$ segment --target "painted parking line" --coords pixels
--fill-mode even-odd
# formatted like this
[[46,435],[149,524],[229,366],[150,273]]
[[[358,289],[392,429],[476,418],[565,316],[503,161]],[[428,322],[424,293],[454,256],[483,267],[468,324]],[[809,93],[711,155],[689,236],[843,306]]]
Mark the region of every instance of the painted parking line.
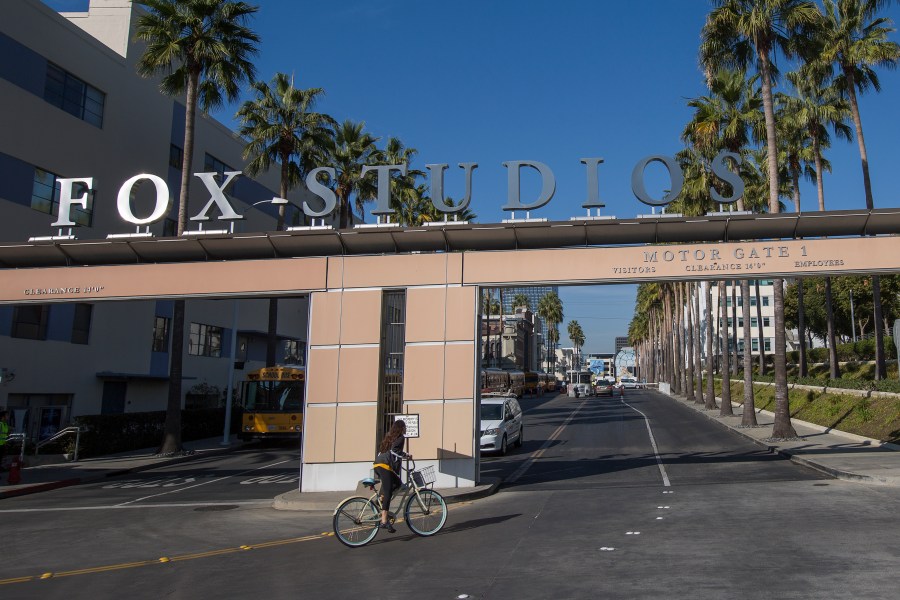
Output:
[[219,482],[236,477],[239,477],[251,473],[286,463],[291,462],[296,459],[290,459],[244,471],[235,474],[217,478],[200,483],[157,494],[146,496],[118,504],[117,506],[124,506],[170,494],[176,493],[210,484]]

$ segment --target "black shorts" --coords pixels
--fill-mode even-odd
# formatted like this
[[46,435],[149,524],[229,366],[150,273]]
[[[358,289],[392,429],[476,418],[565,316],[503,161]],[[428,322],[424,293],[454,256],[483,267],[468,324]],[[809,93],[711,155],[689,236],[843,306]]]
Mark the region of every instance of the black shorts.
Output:
[[382,497],[382,506],[386,511],[390,505],[393,491],[401,485],[401,481],[398,475],[382,467],[375,467],[375,473],[381,481],[381,487],[379,493]]

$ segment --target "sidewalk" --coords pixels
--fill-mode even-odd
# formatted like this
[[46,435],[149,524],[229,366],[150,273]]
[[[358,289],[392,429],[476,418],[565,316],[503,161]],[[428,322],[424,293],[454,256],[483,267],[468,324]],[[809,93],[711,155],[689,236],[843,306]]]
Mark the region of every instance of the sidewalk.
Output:
[[[824,427],[796,419],[790,420],[800,439],[793,441],[770,440],[773,431],[774,413],[757,409],[758,428],[740,428],[744,406],[732,402],[735,417],[719,417],[719,410],[706,410],[703,405],[688,401],[683,397],[673,395],[668,397],[749,439],[759,445],[788,458],[794,462],[844,480],[893,486],[900,486],[900,446]],[[721,406],[721,398],[716,398],[717,402]]]

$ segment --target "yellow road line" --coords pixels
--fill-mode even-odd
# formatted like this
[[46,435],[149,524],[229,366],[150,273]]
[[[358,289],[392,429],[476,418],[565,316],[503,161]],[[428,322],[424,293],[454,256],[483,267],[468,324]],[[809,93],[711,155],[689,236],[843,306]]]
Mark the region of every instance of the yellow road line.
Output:
[[253,549],[264,548],[316,540],[333,536],[333,532],[325,532],[321,534],[272,541],[249,545],[181,555],[150,560],[139,561],[57,572],[46,572],[36,576],[26,576],[4,579],[0,579],[0,585],[21,583],[44,579],[49,579],[107,572],[118,570],[164,564],[170,562],[178,562],[223,555],[242,552]]

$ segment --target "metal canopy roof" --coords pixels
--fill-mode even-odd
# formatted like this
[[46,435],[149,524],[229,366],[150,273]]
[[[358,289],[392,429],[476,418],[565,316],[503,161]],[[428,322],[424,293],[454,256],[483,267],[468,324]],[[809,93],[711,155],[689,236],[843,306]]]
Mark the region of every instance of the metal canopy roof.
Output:
[[486,224],[444,223],[425,227],[373,226],[344,230],[320,228],[288,232],[221,234],[185,237],[96,240],[59,240],[0,245],[0,267],[12,268],[261,259],[272,258],[423,252],[511,250],[670,243],[711,242],[900,234],[900,209],[769,214],[709,215],[697,217],[651,216],[632,219],[576,219],[561,222],[529,221]]

